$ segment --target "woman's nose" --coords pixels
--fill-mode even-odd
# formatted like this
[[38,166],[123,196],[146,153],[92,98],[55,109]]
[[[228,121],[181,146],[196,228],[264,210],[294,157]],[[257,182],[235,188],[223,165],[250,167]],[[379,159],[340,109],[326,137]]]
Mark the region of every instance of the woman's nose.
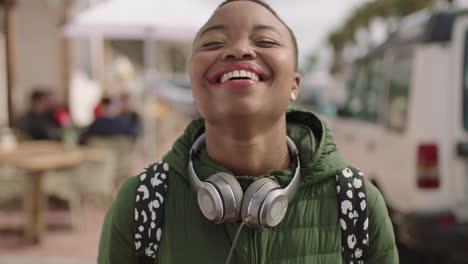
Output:
[[243,42],[239,42],[233,45],[224,52],[223,57],[226,60],[247,59],[254,59],[256,56],[255,52],[253,48],[250,44],[250,43]]

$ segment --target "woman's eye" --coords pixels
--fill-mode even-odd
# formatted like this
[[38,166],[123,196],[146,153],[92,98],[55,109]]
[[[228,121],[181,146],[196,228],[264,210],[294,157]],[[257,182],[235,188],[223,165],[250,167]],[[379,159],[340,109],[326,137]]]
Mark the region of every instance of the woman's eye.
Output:
[[215,41],[216,42],[210,42],[202,44],[201,48],[202,47],[204,48],[209,47],[215,47],[223,44],[223,42],[219,42]]
[[260,40],[256,42],[257,45],[264,46],[269,46],[267,47],[274,46],[278,46],[280,45],[276,42],[271,40]]

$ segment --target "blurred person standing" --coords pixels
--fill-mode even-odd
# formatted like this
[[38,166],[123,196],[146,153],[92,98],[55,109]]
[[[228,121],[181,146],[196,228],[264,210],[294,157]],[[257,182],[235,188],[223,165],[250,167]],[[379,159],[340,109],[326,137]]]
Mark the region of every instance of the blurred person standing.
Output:
[[131,137],[132,139],[136,139],[138,135],[138,132],[127,118],[120,117],[121,110],[120,103],[113,98],[109,97],[104,97],[101,101],[100,106],[101,104],[101,116],[96,119],[82,134],[80,140],[81,143],[86,144],[87,139],[92,136],[104,136],[125,135]]
[[30,100],[30,108],[20,119],[18,123],[19,129],[32,139],[37,140],[60,140],[60,129],[58,123],[54,122],[50,115],[51,111],[51,92],[40,89],[36,89],[31,93]]

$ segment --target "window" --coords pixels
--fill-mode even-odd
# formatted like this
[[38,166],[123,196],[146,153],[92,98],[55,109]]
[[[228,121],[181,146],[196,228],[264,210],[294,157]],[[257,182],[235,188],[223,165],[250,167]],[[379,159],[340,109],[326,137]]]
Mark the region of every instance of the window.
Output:
[[387,113],[386,121],[389,128],[399,131],[403,131],[406,127],[408,111],[409,91],[411,79],[411,75],[413,58],[412,53],[408,51],[397,53],[394,59],[390,69],[389,83]]
[[383,86],[383,71],[382,69],[383,65],[383,61],[380,59],[376,59],[370,63],[369,72],[369,81],[367,90],[365,94],[365,110],[363,113],[363,118],[368,121],[376,122],[377,121],[380,103],[379,102],[381,97],[381,93]]
[[359,65],[353,80],[352,80],[347,104],[345,112],[347,116],[351,117],[351,118],[363,120],[371,122],[376,122],[378,117],[380,96],[382,89],[383,82],[382,81],[382,60],[379,58],[375,58]]
[[464,128],[468,130],[468,30],[465,34],[464,47],[464,59],[463,78],[463,122]]
[[367,89],[368,83],[368,64],[361,64],[358,68],[354,77],[352,81],[350,90],[349,99],[347,106],[347,111],[350,117],[355,118],[359,118],[360,114],[364,109],[364,94]]

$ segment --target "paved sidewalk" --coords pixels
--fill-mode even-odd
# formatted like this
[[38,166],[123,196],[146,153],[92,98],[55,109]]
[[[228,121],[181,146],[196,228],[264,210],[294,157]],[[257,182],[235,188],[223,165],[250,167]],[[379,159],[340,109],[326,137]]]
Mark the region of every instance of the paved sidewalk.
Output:
[[33,257],[11,256],[0,256],[0,264],[33,264],[31,263],[38,264],[96,264],[95,260],[90,261],[86,261],[77,259],[63,258],[41,258]]
[[[61,225],[62,227],[58,229],[52,229],[48,227],[45,233],[43,241],[38,245],[31,246],[24,244],[21,233],[15,232],[4,233],[0,234],[0,264],[53,264],[57,263],[70,264],[87,264],[96,263],[96,258],[98,249],[99,237],[101,229],[101,225],[107,208],[87,204],[84,209],[83,216],[83,228],[79,231],[74,231],[69,228],[69,212],[64,210],[53,212],[48,212],[46,221]],[[8,216],[0,215],[1,221],[9,217],[9,222],[15,221],[20,223],[22,218],[20,212],[15,213],[10,213]]]

